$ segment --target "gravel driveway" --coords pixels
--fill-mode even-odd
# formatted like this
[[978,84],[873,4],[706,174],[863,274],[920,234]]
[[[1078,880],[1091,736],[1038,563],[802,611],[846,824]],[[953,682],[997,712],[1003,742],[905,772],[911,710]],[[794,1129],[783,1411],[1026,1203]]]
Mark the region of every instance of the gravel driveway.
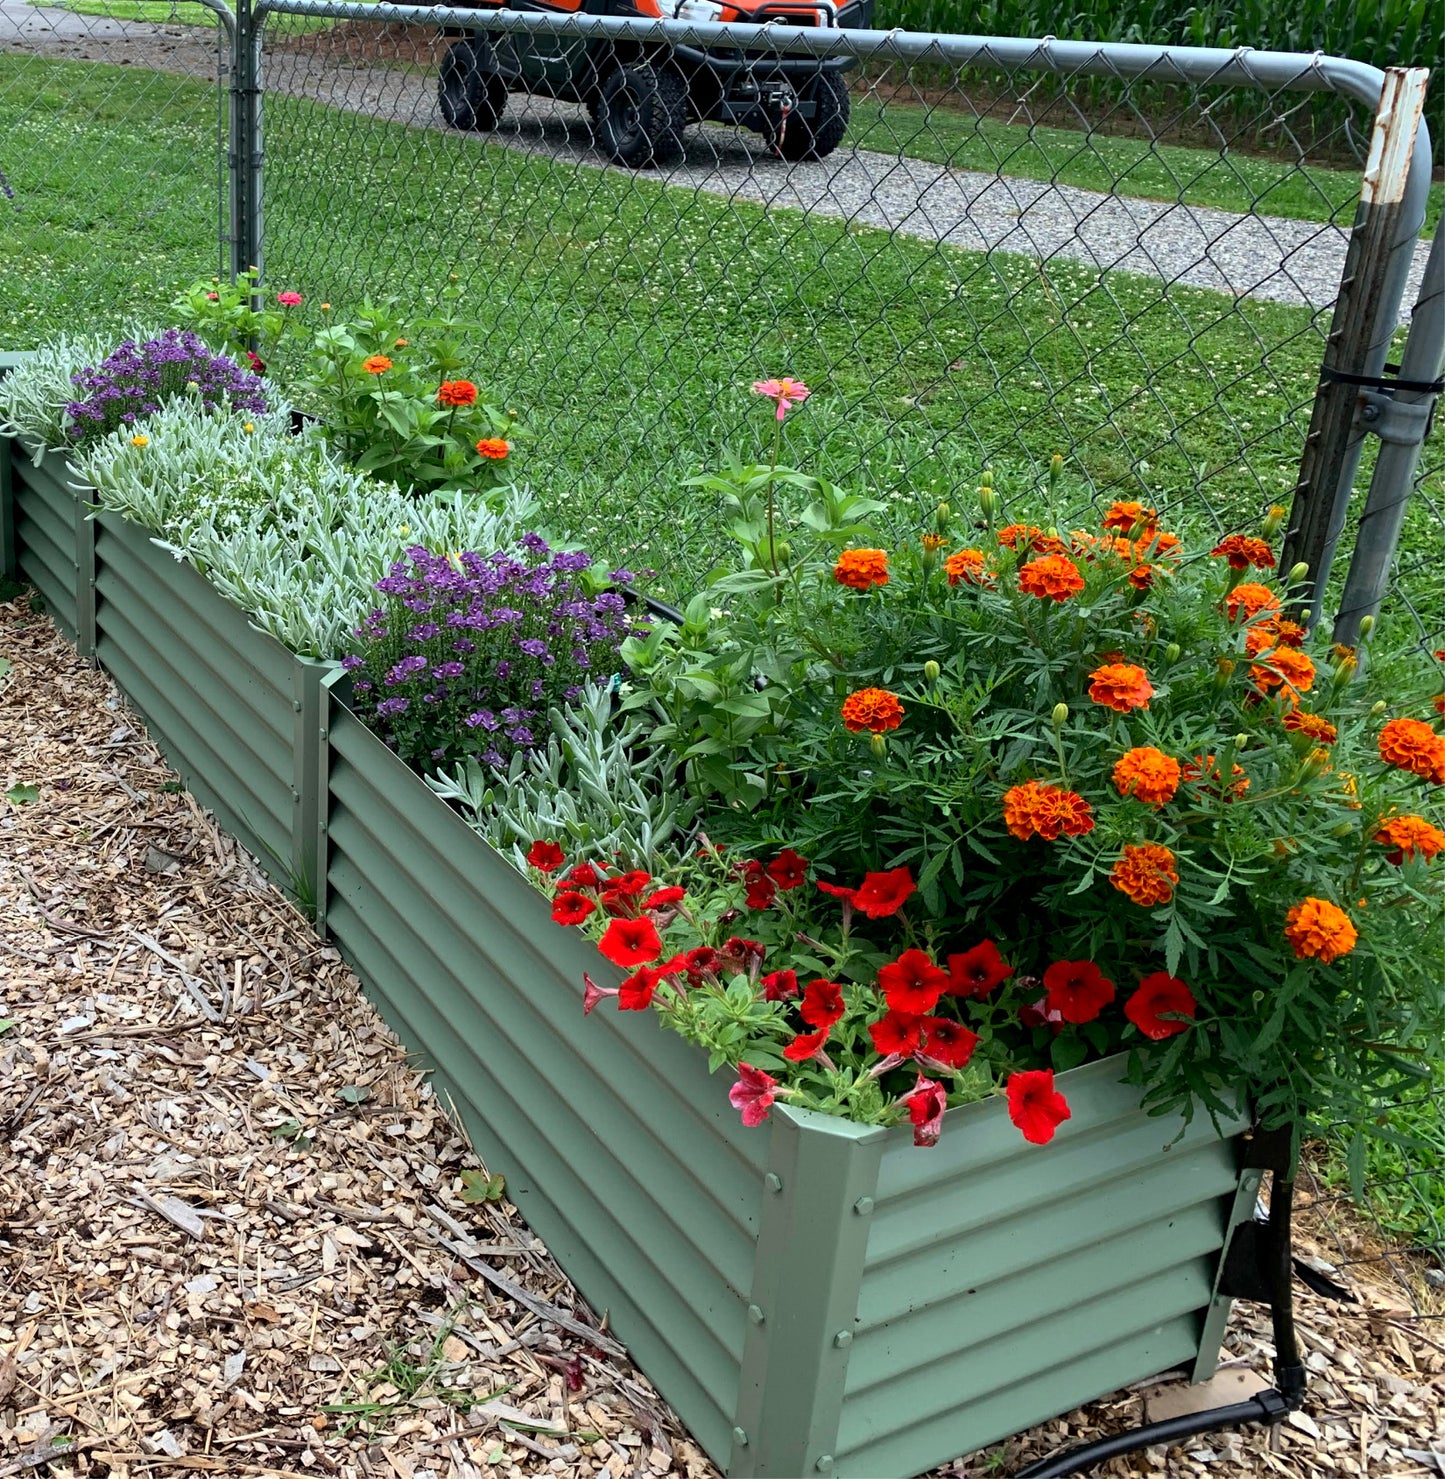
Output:
[[[974,251],[997,250],[1040,260],[1062,259],[1265,300],[1325,307],[1333,302],[1344,263],[1347,232],[1331,225],[1104,194],[1075,187],[985,174],[867,150],[841,151],[825,161],[788,167],[769,157],[757,135],[702,125],[689,130],[686,159],[663,176],[670,185],[767,205],[808,210]],[[384,65],[363,59],[369,48],[333,32],[324,37],[301,37],[267,51],[266,89],[392,122],[439,129],[432,72]],[[0,50],[151,67],[209,80],[217,76],[214,34],[201,28],[106,20],[0,0]],[[610,169],[592,145],[585,111],[573,105],[514,95],[494,141],[521,152],[572,162],[577,168]],[[418,31],[412,56],[429,63],[436,51],[431,33]],[[1413,303],[1428,247],[1419,243],[1406,304]]]

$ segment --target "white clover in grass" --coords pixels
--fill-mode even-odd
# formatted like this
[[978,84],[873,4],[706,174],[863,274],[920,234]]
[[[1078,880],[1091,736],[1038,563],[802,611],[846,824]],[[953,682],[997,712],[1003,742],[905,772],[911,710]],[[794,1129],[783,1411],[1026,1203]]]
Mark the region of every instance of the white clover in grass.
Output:
[[671,783],[676,761],[664,747],[646,747],[645,740],[657,716],[616,715],[609,685],[590,685],[573,704],[549,711],[550,735],[545,748],[515,753],[506,772],[472,761],[428,778],[428,785],[444,799],[454,803],[471,826],[524,874],[529,872],[525,854],[535,840],[557,841],[572,862],[625,860],[628,865],[658,869],[676,858],[695,823],[699,804],[684,788]]

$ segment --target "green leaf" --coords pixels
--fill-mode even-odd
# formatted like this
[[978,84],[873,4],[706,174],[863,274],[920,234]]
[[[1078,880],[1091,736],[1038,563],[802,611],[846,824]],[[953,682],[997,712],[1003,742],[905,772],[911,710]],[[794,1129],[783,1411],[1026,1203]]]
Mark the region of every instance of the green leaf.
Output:
[[18,783],[5,792],[6,799],[17,806],[33,803],[39,799],[40,793],[39,787],[33,784],[25,783]]
[[4,657],[0,655],[0,681],[2,681],[13,666],[10,661]]
[[349,1085],[337,1091],[337,1097],[345,1103],[354,1106],[361,1104],[371,1097],[371,1091],[364,1085]]
[[0,1036],[17,1025],[17,1019],[0,1018]]
[[462,1182],[461,1201],[471,1205],[501,1201],[505,1191],[505,1179],[500,1174],[490,1175],[482,1171],[464,1170],[460,1177]]

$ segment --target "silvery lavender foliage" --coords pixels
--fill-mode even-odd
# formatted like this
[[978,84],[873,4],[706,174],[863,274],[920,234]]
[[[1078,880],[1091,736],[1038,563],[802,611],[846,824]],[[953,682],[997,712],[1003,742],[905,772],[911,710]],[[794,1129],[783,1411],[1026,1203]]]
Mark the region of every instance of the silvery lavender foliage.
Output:
[[268,405],[260,379],[224,355],[214,354],[194,332],[174,328],[139,344],[127,338],[98,365],[79,369],[71,378],[80,395],[66,406],[67,433],[74,443],[85,443],[154,413],[166,402],[184,394],[194,395],[207,409],[228,409],[240,413],[265,414]]
[[[647,629],[646,620],[630,616],[623,596],[611,588],[594,594],[583,577],[593,562],[584,552],[553,552],[542,537],[531,532],[520,539],[521,554],[440,554],[412,545],[375,588],[387,599],[357,628],[358,650],[342,661],[353,674],[357,709],[403,758],[425,772],[474,757],[486,766],[505,767],[513,753],[535,749],[545,738],[539,718],[552,705],[580,698],[585,683],[610,680],[623,639]],[[633,578],[628,571],[616,571],[611,580],[624,585]]]

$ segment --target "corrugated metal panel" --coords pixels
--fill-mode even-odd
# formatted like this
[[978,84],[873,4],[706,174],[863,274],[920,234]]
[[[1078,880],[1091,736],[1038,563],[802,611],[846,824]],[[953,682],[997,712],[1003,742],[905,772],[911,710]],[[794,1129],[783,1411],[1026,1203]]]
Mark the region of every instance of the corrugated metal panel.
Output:
[[76,592],[76,524],[81,512],[77,498],[64,482],[64,465],[53,455],[38,467],[17,442],[13,446],[12,481],[21,572],[33,584],[68,640],[75,640],[77,619]]
[[921,1156],[900,1136],[884,1154],[870,1232],[837,1453],[839,1474],[914,1473],[1015,1432],[1119,1386],[1194,1359],[1239,1176],[1232,1148],[1203,1116],[1179,1139],[1180,1121],[1141,1117],[1135,1088],[1120,1084],[1118,1062],[1097,1064],[1059,1078],[1075,1113],[1050,1146],[1030,1150],[994,1102],[951,1111],[940,1145]]
[[611,1312],[613,1326],[710,1454],[725,1463],[733,1423],[768,1141],[741,1128],[720,1082],[708,1079],[702,1057],[647,1014],[581,1013],[581,972],[615,981],[616,975],[582,936],[552,924],[546,901],[338,704],[331,719],[330,931],[405,1040],[437,1063],[481,1154],[508,1178],[509,1193],[593,1305]]
[[266,866],[291,856],[293,842],[294,721],[290,654],[256,630],[200,577],[152,545],[145,531],[105,514],[97,530],[97,656],[148,721],[159,744],[193,790]]

